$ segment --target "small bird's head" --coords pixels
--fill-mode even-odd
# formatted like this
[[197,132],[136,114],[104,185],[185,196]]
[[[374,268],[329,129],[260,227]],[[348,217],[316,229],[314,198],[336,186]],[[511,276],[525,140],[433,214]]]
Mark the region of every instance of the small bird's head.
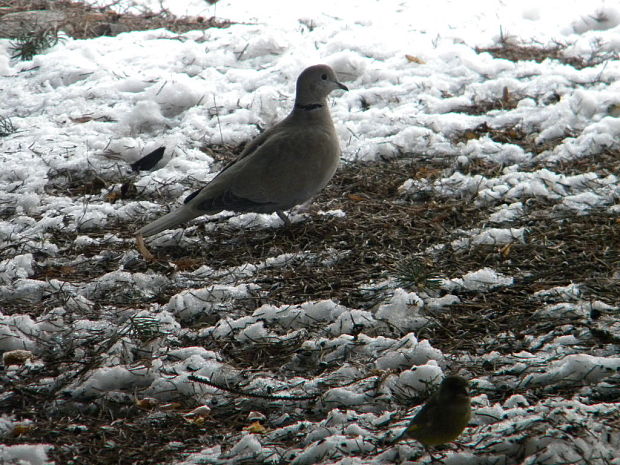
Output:
[[306,68],[298,77],[296,91],[296,104],[299,106],[305,106],[315,104],[321,104],[332,90],[339,89],[348,91],[347,87],[338,81],[335,73],[332,68],[327,65],[321,64]]
[[463,378],[459,376],[449,376],[444,378],[440,385],[439,392],[439,396],[442,398],[454,399],[455,398],[465,398],[469,396],[468,391],[468,382]]

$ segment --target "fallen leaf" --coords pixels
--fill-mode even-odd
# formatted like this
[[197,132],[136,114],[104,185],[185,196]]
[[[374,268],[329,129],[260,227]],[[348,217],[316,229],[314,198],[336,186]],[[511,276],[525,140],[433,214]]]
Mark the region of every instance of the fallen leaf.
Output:
[[27,423],[21,423],[14,426],[11,432],[11,435],[15,437],[16,436],[20,436],[28,433],[32,431],[34,428],[33,424]]
[[408,62],[413,63],[421,64],[425,64],[426,62],[420,58],[415,56],[406,54],[405,56]]
[[77,123],[84,123],[92,121],[94,118],[90,116],[83,116],[74,118],[72,117],[70,118],[72,122]]
[[113,204],[120,198],[120,193],[116,191],[112,191],[105,196],[105,200]]
[[511,242],[500,249],[501,254],[504,258],[508,258],[510,255],[513,245]]
[[156,398],[146,397],[141,399],[136,399],[135,404],[140,408],[149,410],[154,408],[158,406],[159,402]]
[[267,432],[267,429],[260,423],[261,422],[255,421],[245,428],[243,429],[253,434],[263,434]]

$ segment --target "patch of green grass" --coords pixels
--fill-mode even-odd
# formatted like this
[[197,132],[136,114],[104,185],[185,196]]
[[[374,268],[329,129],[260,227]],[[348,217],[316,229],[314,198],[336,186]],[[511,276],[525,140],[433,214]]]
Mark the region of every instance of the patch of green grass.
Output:
[[11,118],[0,116],[0,137],[5,137],[10,135],[16,132],[17,128],[15,127],[10,119]]
[[11,58],[25,61],[30,60],[36,55],[59,43],[58,31],[51,29],[37,29],[33,28],[33,30],[27,31],[22,34],[11,41],[9,47]]
[[428,265],[415,258],[409,257],[398,264],[396,271],[396,278],[400,286],[408,289],[412,288],[423,289],[436,289],[439,285],[441,280],[439,275],[433,272],[429,269]]

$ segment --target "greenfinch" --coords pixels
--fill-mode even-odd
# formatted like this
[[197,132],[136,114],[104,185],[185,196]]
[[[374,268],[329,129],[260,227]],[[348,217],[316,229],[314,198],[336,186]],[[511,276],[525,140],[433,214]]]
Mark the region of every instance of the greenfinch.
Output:
[[468,383],[464,378],[457,376],[448,376],[442,381],[438,390],[427,402],[416,415],[399,438],[407,437],[415,439],[423,444],[426,448],[447,443],[456,439],[463,431],[469,422],[471,415],[470,398],[468,392]]

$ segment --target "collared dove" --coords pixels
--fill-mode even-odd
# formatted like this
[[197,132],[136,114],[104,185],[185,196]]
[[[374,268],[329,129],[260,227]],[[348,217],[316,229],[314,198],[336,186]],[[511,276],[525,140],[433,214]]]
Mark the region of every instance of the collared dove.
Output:
[[336,89],[349,89],[338,81],[335,73],[328,65],[315,65],[304,70],[297,79],[295,106],[286,118],[251,141],[235,161],[229,164],[206,185],[186,198],[183,205],[140,229],[136,235],[146,237],[176,226],[204,214],[214,214],[223,210],[239,212],[277,213],[285,222],[289,222],[283,211],[309,201],[326,186],[335,173],[340,157],[339,141],[328,109],[326,99],[330,92]]

